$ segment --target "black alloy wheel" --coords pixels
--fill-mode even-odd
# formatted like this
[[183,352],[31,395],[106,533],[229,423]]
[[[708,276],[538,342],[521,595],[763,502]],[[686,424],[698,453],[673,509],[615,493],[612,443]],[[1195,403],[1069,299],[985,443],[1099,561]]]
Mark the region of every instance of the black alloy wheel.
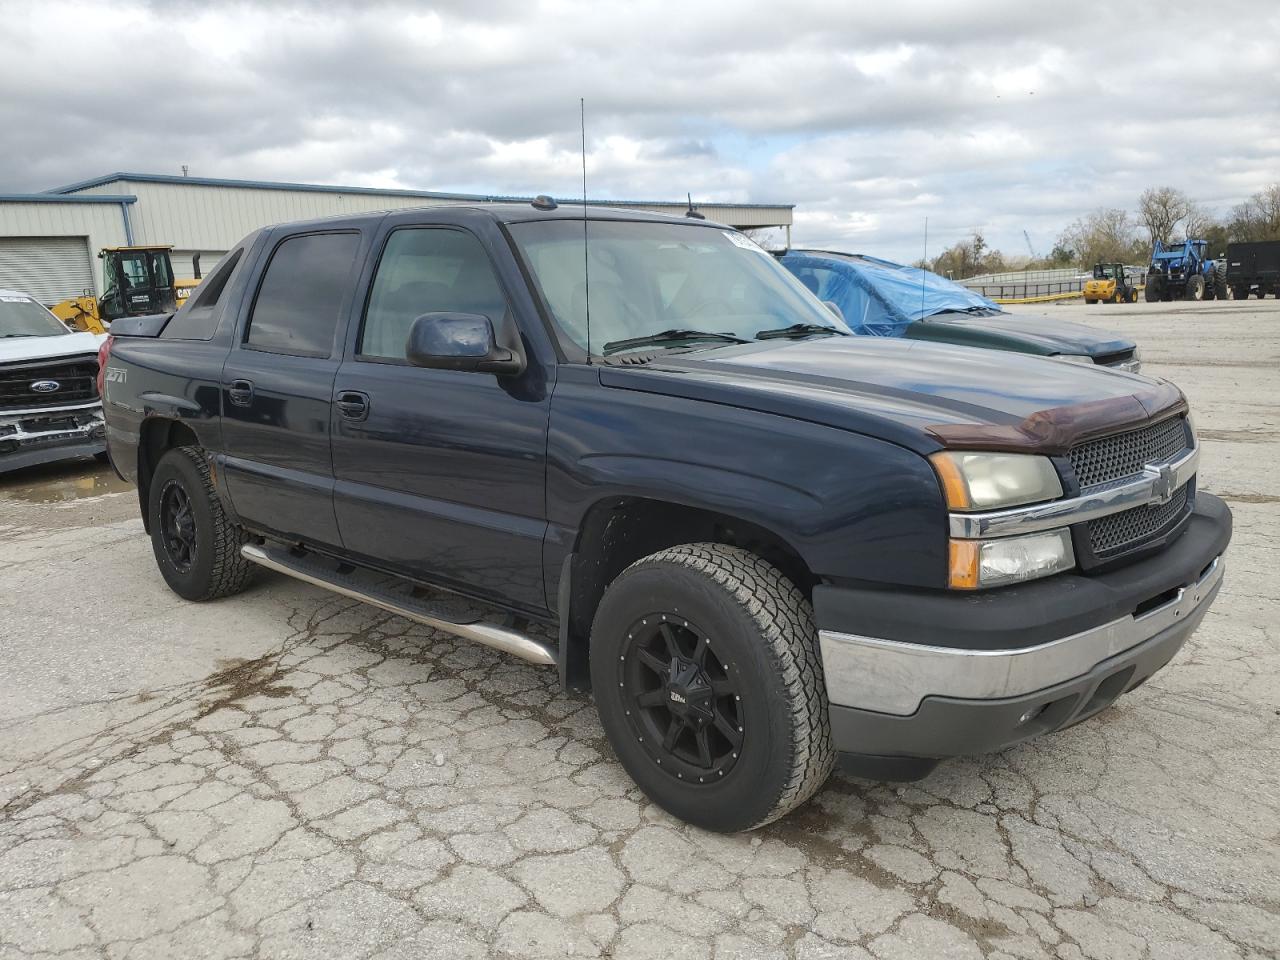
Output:
[[161,539],[168,558],[178,572],[184,574],[190,571],[197,557],[198,542],[195,519],[190,498],[177,479],[170,479],[165,484],[160,493],[160,509]]
[[150,478],[146,496],[148,527],[157,566],[169,587],[182,598],[195,601],[208,600],[237,593],[247,585],[256,566],[241,556],[240,549],[248,540],[247,532],[227,517],[213,481],[209,459],[203,450],[193,445],[171,448],[163,454]]
[[618,663],[618,682],[622,692],[629,726],[647,756],[671,777],[692,784],[713,782],[726,775],[738,760],[745,737],[741,679],[733,663],[724,661],[707,632],[676,614],[656,613],[632,623]]

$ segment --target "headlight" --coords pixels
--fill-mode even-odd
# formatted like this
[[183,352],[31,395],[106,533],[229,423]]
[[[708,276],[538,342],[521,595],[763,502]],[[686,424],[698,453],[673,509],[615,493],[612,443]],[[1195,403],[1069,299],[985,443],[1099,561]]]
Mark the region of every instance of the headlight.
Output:
[[1073,568],[1075,560],[1069,531],[1065,528],[1027,535],[987,540],[950,540],[948,586],[954,589],[978,589],[1020,582],[1047,576]]
[[1043,456],[1020,454],[986,453],[966,453],[943,451],[930,457],[941,482],[948,508],[953,511],[969,511],[1009,507],[1061,498],[1063,494],[1061,482],[1051,461]]
[[1087,355],[1054,354],[1053,359],[1076,363],[1088,364],[1092,365],[1094,361],[1093,357]]

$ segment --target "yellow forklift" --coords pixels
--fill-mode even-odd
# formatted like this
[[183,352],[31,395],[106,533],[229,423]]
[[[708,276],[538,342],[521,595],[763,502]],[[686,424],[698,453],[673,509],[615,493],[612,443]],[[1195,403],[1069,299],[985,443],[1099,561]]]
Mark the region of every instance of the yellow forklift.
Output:
[[184,304],[201,279],[198,253],[193,259],[195,280],[174,280],[170,245],[138,245],[102,249],[98,255],[103,264],[104,295],[99,299],[89,293],[62,301],[50,307],[52,312],[74,329],[95,333],[105,333],[111,321],[120,317],[171,312]]
[[1138,298],[1137,288],[1130,281],[1123,264],[1115,263],[1099,263],[1094,265],[1091,278],[1084,284],[1083,295],[1086,303],[1136,303]]

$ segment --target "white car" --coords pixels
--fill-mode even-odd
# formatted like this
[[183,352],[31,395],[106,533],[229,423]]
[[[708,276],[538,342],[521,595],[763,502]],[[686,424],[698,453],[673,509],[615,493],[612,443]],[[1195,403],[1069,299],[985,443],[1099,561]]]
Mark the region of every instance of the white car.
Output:
[[72,331],[30,295],[0,288],[0,473],[41,463],[86,456],[105,458],[105,428],[97,380],[99,347],[106,336]]

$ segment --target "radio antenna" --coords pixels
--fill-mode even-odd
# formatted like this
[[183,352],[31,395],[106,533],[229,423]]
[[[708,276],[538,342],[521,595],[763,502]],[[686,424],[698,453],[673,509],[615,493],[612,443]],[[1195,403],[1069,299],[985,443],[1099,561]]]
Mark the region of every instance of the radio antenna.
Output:
[[588,227],[587,216],[587,176],[585,126],[585,99],[580,97],[580,118],[583,208],[582,207],[583,227],[584,286],[585,321],[586,325],[586,341],[587,365],[591,364],[590,306],[589,287]]
[[924,222],[924,246],[922,260],[921,283],[921,320],[924,316],[926,295],[926,281],[928,269],[927,251],[928,249],[928,219],[926,215]]

